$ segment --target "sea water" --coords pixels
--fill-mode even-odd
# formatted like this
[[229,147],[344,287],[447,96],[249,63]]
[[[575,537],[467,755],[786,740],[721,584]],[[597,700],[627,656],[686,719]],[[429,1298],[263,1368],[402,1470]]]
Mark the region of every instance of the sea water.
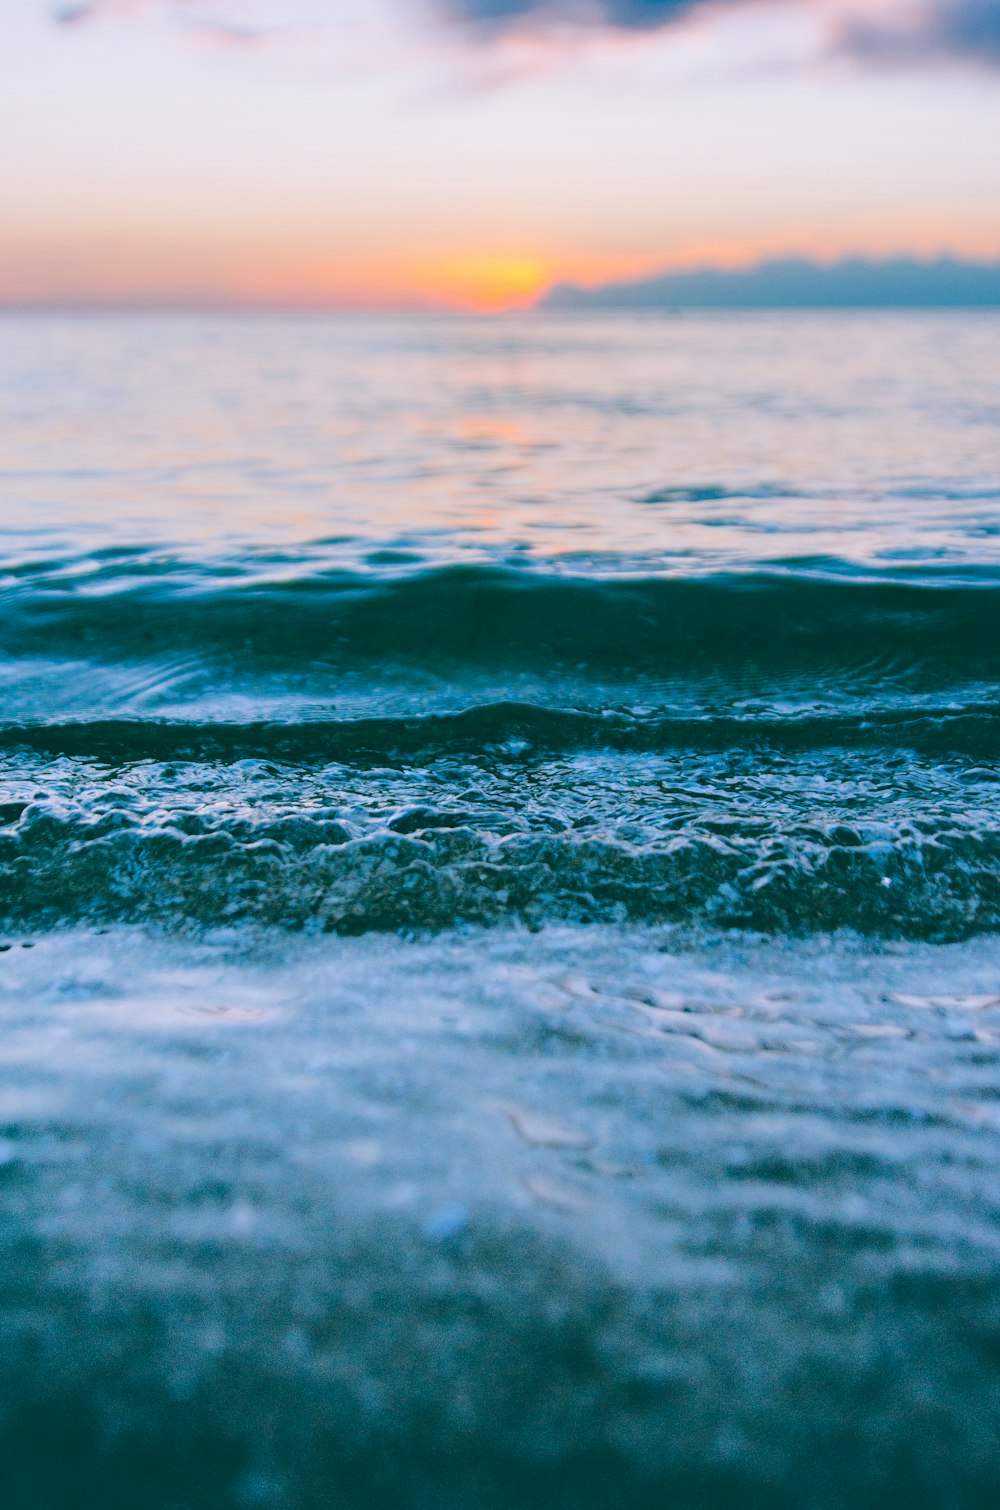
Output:
[[894,314],[592,318],[4,317],[0,337],[0,1496],[10,1510],[137,1510],[688,1507],[994,1506],[1000,1477],[1000,711],[1000,315]]

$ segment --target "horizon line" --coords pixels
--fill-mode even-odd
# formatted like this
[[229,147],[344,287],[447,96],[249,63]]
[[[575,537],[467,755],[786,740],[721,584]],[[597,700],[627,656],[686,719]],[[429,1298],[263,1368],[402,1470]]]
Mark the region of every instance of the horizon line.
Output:
[[[501,316],[581,312],[626,308],[612,301],[635,295],[692,291],[703,279],[706,289],[727,289],[733,300],[722,304],[683,303],[679,310],[839,309],[942,310],[1000,307],[1000,255],[977,257],[945,252],[928,255],[851,253],[832,259],[791,252],[772,255],[742,266],[708,261],[591,283],[554,276],[531,294],[506,302],[480,302],[422,294],[415,290],[394,300],[317,294],[313,296],[234,294],[222,289],[178,292],[0,295],[0,315],[77,316],[106,315],[211,315],[409,317],[496,319]],[[997,277],[997,290],[984,300],[981,285],[976,299],[960,286],[934,288],[934,277]],[[774,304],[761,300],[761,287],[786,272],[802,279],[791,301],[773,288]],[[878,290],[877,280],[902,271],[928,281],[919,289]],[[839,280],[837,303],[809,303],[810,286],[817,292]],[[852,272],[877,281],[875,287],[868,281],[853,304],[849,280]],[[627,307],[637,312],[656,313],[657,305],[639,301]],[[741,287],[753,292],[757,294],[742,306],[738,300]],[[670,311],[666,297],[659,308]]]

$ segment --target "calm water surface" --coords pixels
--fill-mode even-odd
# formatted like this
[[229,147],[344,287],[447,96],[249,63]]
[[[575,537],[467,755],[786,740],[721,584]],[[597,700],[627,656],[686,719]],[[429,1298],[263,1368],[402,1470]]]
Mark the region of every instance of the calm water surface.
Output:
[[688,1507],[993,1506],[1000,1469],[1000,1096],[1000,315],[893,314],[608,319],[3,318],[0,322],[0,1215],[0,1488],[5,1506],[189,1510],[264,1507]]

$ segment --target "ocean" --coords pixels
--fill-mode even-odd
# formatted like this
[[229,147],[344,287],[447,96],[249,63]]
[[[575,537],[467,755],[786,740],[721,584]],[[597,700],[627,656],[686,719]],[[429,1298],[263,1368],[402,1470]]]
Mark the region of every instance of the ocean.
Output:
[[990,312],[458,317],[7,315],[0,320],[0,1495],[4,1510],[771,1510],[954,1510],[996,1506],[1000,1445],[1000,315]]

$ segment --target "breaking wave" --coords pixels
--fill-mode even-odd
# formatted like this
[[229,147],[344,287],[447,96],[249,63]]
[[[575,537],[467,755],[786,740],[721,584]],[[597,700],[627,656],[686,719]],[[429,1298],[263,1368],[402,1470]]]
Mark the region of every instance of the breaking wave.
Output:
[[290,569],[264,576],[263,563],[213,566],[118,554],[110,561],[53,561],[8,568],[0,600],[0,627],[6,656],[123,662],[187,653],[249,668],[374,665],[452,674],[489,668],[523,671],[585,668],[600,673],[652,672],[695,680],[712,674],[886,678],[929,687],[995,677],[1000,669],[1000,585],[994,573],[864,572],[837,562],[804,562],[799,568],[688,577],[620,574],[574,575],[562,570],[477,565],[391,572]]

